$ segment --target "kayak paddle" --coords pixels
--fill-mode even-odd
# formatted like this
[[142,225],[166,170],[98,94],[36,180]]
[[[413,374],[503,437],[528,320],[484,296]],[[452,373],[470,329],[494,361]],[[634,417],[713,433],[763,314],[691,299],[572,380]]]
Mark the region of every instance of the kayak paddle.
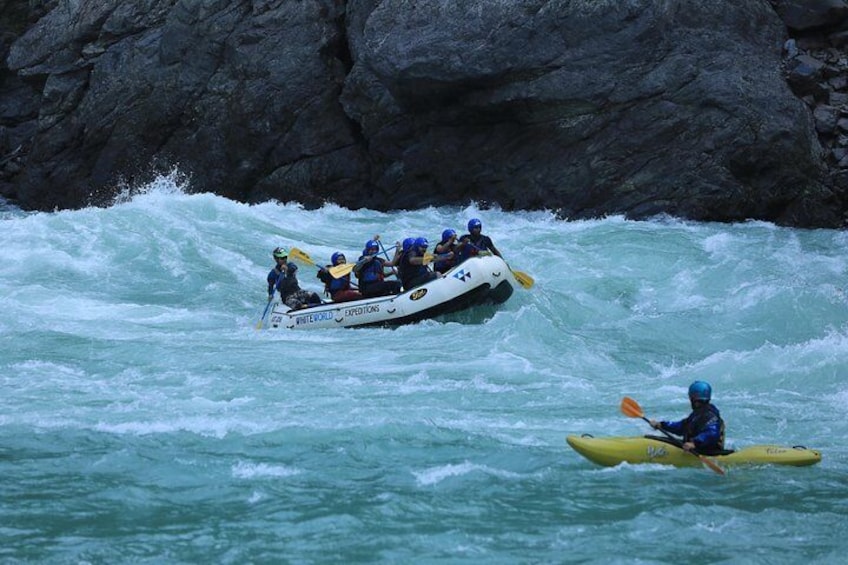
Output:
[[[641,406],[633,399],[628,397],[624,397],[620,406],[622,413],[629,417],[640,418],[650,424],[650,420],[644,416]],[[697,457],[707,466],[712,470],[721,475],[725,475],[725,471],[713,461],[705,456],[696,453],[690,452]],[[659,430],[669,438],[678,442],[678,440],[661,428]]]

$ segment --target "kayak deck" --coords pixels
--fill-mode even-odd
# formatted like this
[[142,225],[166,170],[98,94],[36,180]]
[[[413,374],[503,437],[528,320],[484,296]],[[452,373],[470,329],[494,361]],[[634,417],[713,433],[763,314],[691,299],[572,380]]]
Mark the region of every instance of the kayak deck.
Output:
[[[682,467],[703,465],[698,457],[685,451],[677,445],[665,439],[652,436],[624,437],[609,437],[597,438],[586,435],[581,436],[569,435],[566,439],[569,445],[581,455],[597,464],[605,466],[614,466],[625,462],[633,464],[647,463],[666,464]],[[819,451],[802,447],[790,447],[775,445],[753,445],[724,454],[707,456],[721,466],[758,465],[769,464],[799,466],[812,465],[821,462],[821,455]]]

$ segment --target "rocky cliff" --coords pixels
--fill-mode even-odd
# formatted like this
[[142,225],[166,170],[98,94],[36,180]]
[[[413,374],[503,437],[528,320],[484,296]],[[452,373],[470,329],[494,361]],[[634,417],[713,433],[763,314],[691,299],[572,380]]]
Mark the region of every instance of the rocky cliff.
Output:
[[192,186],[243,201],[298,201],[312,207],[329,200],[352,208],[398,209],[476,201],[514,209],[556,209],[563,217],[581,218],[623,213],[635,219],[662,213],[698,220],[735,221],[755,218],[798,227],[841,227],[848,203],[848,7],[843,0],[520,0],[33,0],[0,2],[0,193],[29,209],[50,209],[109,203],[116,192],[175,166],[190,177]]

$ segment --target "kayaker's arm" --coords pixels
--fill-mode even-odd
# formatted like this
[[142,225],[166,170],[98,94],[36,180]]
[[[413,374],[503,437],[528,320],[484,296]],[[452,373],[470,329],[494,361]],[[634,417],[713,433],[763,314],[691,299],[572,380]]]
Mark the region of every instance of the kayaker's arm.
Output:
[[683,429],[684,420],[677,421],[673,422],[669,421],[665,421],[649,420],[650,425],[655,429],[667,431],[673,434],[682,436],[684,432]]

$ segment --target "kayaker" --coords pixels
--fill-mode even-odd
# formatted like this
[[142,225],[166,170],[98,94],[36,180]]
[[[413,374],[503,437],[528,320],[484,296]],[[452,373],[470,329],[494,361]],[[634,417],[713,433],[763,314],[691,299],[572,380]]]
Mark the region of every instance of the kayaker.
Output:
[[271,253],[277,265],[269,273],[267,277],[269,301],[273,300],[275,290],[280,292],[281,301],[291,309],[300,309],[322,304],[321,298],[315,293],[300,289],[296,275],[297,265],[287,263],[288,250],[278,247]]
[[713,455],[721,453],[724,449],[725,427],[718,408],[711,403],[711,387],[706,381],[695,381],[690,386],[688,391],[692,412],[684,419],[677,421],[664,421],[650,420],[650,424],[654,429],[663,430],[683,438],[682,448],[687,451],[692,451],[705,455]]

